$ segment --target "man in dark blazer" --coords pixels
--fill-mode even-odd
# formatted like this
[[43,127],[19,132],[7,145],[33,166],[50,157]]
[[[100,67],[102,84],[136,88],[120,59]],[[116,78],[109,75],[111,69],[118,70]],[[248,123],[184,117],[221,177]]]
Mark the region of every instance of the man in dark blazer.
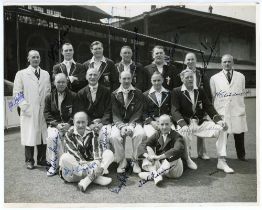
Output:
[[[201,71],[196,67],[197,61],[196,55],[194,53],[190,52],[186,54],[185,59],[185,63],[187,66],[187,68],[192,70],[193,71],[194,81],[194,86],[203,88],[206,94],[210,101],[212,101],[211,93],[210,89],[209,80],[206,74],[201,73]],[[198,157],[202,159],[206,160],[210,159],[208,155],[207,156],[206,146],[204,138],[197,137],[197,149]]]
[[146,71],[142,65],[142,64],[132,61],[132,57],[133,53],[131,47],[129,46],[124,46],[121,48],[120,55],[122,59],[121,62],[117,63],[116,66],[117,72],[119,78],[119,74],[124,71],[128,71],[131,73],[132,77],[132,85],[136,88],[140,89],[143,93],[144,92],[149,89],[150,83],[150,79],[148,71]]
[[82,64],[75,62],[73,58],[74,52],[73,46],[69,43],[65,43],[62,47],[62,54],[65,60],[61,63],[57,64],[53,67],[53,77],[52,75],[53,81],[55,76],[55,75],[59,73],[63,73],[67,76],[68,84],[68,88],[74,92],[77,92],[87,84],[87,82],[85,78],[85,70]]
[[62,140],[63,142],[65,132],[73,125],[73,109],[76,97],[76,94],[67,88],[67,76],[63,73],[59,73],[55,75],[55,79],[54,84],[56,88],[52,92],[46,96],[45,101],[45,105],[44,114],[46,122],[48,126],[47,151],[49,161],[51,164],[51,166],[47,172],[47,176],[52,176],[57,173],[59,158],[64,153],[63,147]]
[[145,98],[145,108],[143,113],[144,123],[144,129],[147,136],[149,138],[155,134],[159,129],[158,120],[160,116],[164,114],[171,115],[171,94],[169,90],[165,89],[162,85],[164,80],[162,74],[157,71],[152,74],[151,80],[152,86],[148,91],[144,92]]
[[98,70],[93,68],[89,68],[86,74],[86,78],[88,82],[88,85],[82,89],[77,93],[77,102],[76,111],[84,111],[88,116],[88,126],[98,134],[101,146],[103,151],[109,148],[109,137],[111,129],[111,125],[110,124],[112,119],[111,114],[112,107],[111,106],[111,97],[110,90],[102,85],[98,83],[99,74]]
[[163,86],[165,88],[171,91],[174,87],[177,87],[181,85],[181,81],[179,77],[179,73],[181,73],[172,65],[168,65],[165,61],[165,54],[163,46],[156,46],[153,48],[152,55],[152,56],[154,60],[153,62],[145,67],[145,69],[149,72],[150,76],[151,77],[155,71],[159,71],[162,75],[164,79]]
[[[222,170],[226,173],[233,173],[234,171],[227,164],[225,159],[226,155],[226,148],[227,140],[225,131],[227,128],[226,124],[218,114],[214,108],[212,104],[208,99],[203,89],[194,86],[194,81],[193,72],[188,69],[181,72],[181,79],[184,84],[180,87],[176,88],[172,91],[171,98],[171,110],[173,119],[176,121],[181,128],[178,132],[184,137],[187,145],[186,150],[187,154],[187,163],[190,169],[197,169],[197,166],[190,158],[188,149],[189,143],[192,140],[193,136],[204,137],[218,137],[216,144],[218,160],[217,168]],[[209,121],[204,118],[206,112],[213,121]]]
[[185,147],[183,138],[180,134],[173,130],[171,128],[172,123],[169,115],[164,114],[160,116],[159,121],[160,132],[156,138],[152,138],[147,142],[146,146],[147,152],[142,155],[145,157],[142,164],[142,168],[149,172],[143,172],[139,173],[139,177],[141,178],[140,185],[145,183],[144,180],[148,181],[153,179],[157,186],[163,179],[163,175],[169,178],[177,178],[181,176],[183,172],[183,164],[181,159],[184,154],[184,149]]
[[132,153],[133,171],[135,173],[140,173],[141,169],[138,164],[137,160],[139,155],[138,150],[141,143],[146,137],[144,131],[142,127],[142,118],[144,103],[144,96],[142,92],[131,85],[132,79],[131,73],[127,71],[123,71],[120,75],[120,87],[112,93],[112,108],[113,120],[114,126],[112,127],[111,138],[112,145],[114,146],[115,152],[115,161],[120,164],[117,169],[117,173],[124,173],[127,165],[125,153],[125,141],[132,141],[132,148],[131,155]]
[[113,61],[103,56],[103,44],[99,41],[95,41],[90,45],[90,49],[93,55],[93,57],[89,60],[83,63],[84,66],[86,71],[90,68],[94,68],[98,70],[99,74],[98,83],[110,89],[111,92],[115,90],[118,86],[118,76],[117,71],[115,67],[115,65]]

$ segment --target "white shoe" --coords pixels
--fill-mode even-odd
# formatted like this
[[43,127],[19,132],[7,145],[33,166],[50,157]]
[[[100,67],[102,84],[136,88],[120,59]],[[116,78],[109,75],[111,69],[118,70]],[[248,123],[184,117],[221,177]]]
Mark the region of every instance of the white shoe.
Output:
[[127,167],[127,163],[126,159],[125,159],[121,161],[117,169],[117,173],[124,173],[125,171],[126,165]]
[[84,179],[80,180],[79,184],[78,182],[78,186],[80,190],[80,191],[85,192],[87,188],[91,183],[91,179],[90,181],[89,177],[85,177]]
[[197,156],[200,158],[204,160],[209,160],[210,158],[206,153],[202,153],[204,154]]
[[152,180],[153,180],[153,178],[152,173],[148,172],[141,172],[138,174],[139,178],[146,180],[149,180],[147,181]]
[[154,179],[155,185],[158,185],[161,181],[162,183],[163,178],[162,175],[159,175],[155,178]]
[[197,166],[195,162],[190,159],[192,158],[188,158],[186,162],[187,162],[188,169],[189,168],[193,170],[196,170],[197,168]]
[[103,175],[108,175],[109,173],[108,169],[104,169],[103,171]]
[[108,185],[112,182],[112,178],[102,176],[98,176],[93,182],[100,185],[104,186]]
[[135,162],[133,165],[133,173],[137,173],[137,174],[141,172],[141,168],[139,167],[138,162]]
[[228,166],[225,159],[218,159],[218,161],[217,168],[224,171],[226,173],[234,173],[234,170]]

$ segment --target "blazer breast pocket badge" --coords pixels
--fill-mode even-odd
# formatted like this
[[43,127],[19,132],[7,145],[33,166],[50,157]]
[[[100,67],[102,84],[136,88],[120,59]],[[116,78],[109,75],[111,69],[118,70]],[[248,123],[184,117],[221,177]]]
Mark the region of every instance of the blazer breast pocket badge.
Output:
[[202,101],[198,101],[197,103],[200,109],[203,109],[203,106]]
[[67,108],[70,115],[72,114],[72,105],[68,106],[65,107]]

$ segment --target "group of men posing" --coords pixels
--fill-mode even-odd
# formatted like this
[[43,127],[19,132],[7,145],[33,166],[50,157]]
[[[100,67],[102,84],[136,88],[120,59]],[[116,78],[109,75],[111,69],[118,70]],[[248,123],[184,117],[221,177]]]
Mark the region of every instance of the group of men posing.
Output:
[[238,159],[245,161],[244,134],[247,130],[244,99],[245,79],[243,75],[233,69],[233,57],[227,54],[222,57],[222,71],[211,77],[210,81],[196,69],[196,57],[194,53],[188,53],[185,57],[186,69],[180,72],[173,66],[166,63],[164,59],[165,55],[163,46],[155,46],[152,52],[153,63],[145,67],[132,61],[132,49],[128,46],[122,46],[120,53],[122,61],[114,65],[113,61],[103,56],[103,46],[101,42],[95,40],[90,47],[93,57],[83,64],[75,62],[73,58],[74,50],[70,43],[65,43],[62,47],[63,62],[54,66],[52,77],[53,84],[52,91],[48,72],[39,68],[40,56],[37,50],[31,50],[28,54],[28,60],[30,64],[26,69],[18,71],[15,78],[13,93],[14,97],[22,92],[25,99],[18,105],[21,109],[20,117],[21,121],[21,141],[25,148],[25,162],[28,169],[34,169],[34,146],[38,146],[37,165],[48,166],[47,176],[52,176],[58,173],[66,182],[77,182],[80,189],[85,192],[89,184],[93,182],[102,185],[107,185],[113,180],[105,175],[109,174],[108,167],[113,162],[118,162],[117,173],[124,173],[127,166],[127,158],[131,159],[133,173],[137,173],[140,179],[153,180],[157,186],[163,179],[163,175],[170,178],[179,178],[183,172],[183,161],[191,169],[197,170],[197,166],[190,156],[190,143],[193,137],[197,137],[197,150],[199,158],[208,159],[204,138],[211,137],[216,139],[216,146],[218,159],[217,168],[222,170],[226,173],[234,173],[233,169],[228,166],[225,159],[228,134],[234,134],[236,148]]

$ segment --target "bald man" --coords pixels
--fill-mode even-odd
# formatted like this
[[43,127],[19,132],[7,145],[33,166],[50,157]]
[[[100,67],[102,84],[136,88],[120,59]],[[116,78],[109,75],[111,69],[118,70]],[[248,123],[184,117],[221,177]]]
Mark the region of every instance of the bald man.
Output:
[[114,125],[112,128],[111,137],[111,141],[113,146],[115,150],[115,161],[120,164],[117,169],[117,173],[124,173],[127,165],[125,150],[125,141],[131,141],[132,145],[131,152],[132,156],[133,168],[133,173],[140,173],[141,169],[138,164],[138,159],[139,153],[138,149],[143,140],[146,138],[144,131],[142,127],[142,118],[144,103],[144,96],[142,92],[131,85],[132,79],[131,73],[127,71],[120,72],[119,80],[121,84],[119,88],[112,93],[112,107],[113,121]]
[[169,115],[164,114],[159,117],[159,124],[160,134],[155,134],[157,138],[150,138],[146,145],[147,152],[142,155],[145,157],[142,164],[142,168],[149,172],[143,172],[139,173],[139,177],[144,180],[148,181],[153,179],[157,186],[163,179],[163,175],[169,178],[177,178],[181,176],[183,172],[183,164],[181,158],[183,157],[185,145],[182,136],[171,128],[172,123]]
[[227,133],[234,135],[235,142],[235,146],[237,154],[238,159],[242,161],[246,161],[245,154],[244,137],[244,133],[248,131],[246,119],[246,115],[244,99],[245,91],[245,76],[241,73],[234,70],[233,67],[234,63],[232,55],[226,54],[221,58],[221,63],[223,70],[211,77],[210,81],[210,85],[215,108],[229,126]]
[[49,94],[48,94],[45,100],[45,104],[44,115],[48,126],[47,151],[47,156],[48,160],[51,164],[51,166],[47,172],[47,176],[54,176],[57,172],[59,159],[61,155],[62,155],[64,151],[62,142],[63,142],[65,132],[73,125],[73,111],[74,105],[76,98],[76,93],[70,91],[67,85],[68,81],[67,80],[67,76],[63,73],[59,73],[55,75],[54,86],[55,84],[55,89]]
[[109,149],[109,141],[110,143],[109,137],[111,129],[112,114],[111,113],[112,108],[111,103],[111,95],[110,90],[101,84],[98,83],[100,73],[97,69],[90,67],[86,73],[86,78],[88,82],[88,85],[79,91],[77,95],[77,104],[76,111],[84,111],[88,115],[89,119],[88,126],[93,130],[99,135],[99,139],[103,150]]
[[21,108],[20,120],[21,132],[21,144],[25,146],[25,160],[27,169],[34,169],[34,146],[37,146],[38,155],[37,156],[37,164],[41,166],[45,166],[49,165],[46,161],[46,147],[47,127],[43,113],[45,105],[45,97],[51,91],[50,78],[48,72],[40,68],[40,56],[39,52],[35,50],[31,50],[28,54],[28,62],[31,64],[25,69],[21,70],[17,72],[15,77],[13,91],[13,96],[16,97],[20,95],[24,96],[18,106]]
[[100,185],[104,186],[110,184],[113,179],[106,177],[102,176],[112,162],[113,162],[114,158],[112,151],[106,150],[102,153],[99,152],[97,141],[97,137],[94,131],[87,127],[88,120],[87,116],[85,112],[77,112],[74,116],[73,120],[74,124],[65,135],[65,147],[67,152],[62,155],[59,162],[60,167],[59,172],[61,178],[68,182],[78,182],[78,186],[81,191],[85,192],[88,186],[93,182]]

